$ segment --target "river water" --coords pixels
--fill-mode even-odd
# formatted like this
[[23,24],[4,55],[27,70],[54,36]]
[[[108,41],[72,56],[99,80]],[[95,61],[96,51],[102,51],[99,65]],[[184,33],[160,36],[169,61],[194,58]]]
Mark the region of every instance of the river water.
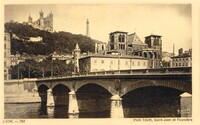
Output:
[[[28,104],[5,104],[4,107],[5,107],[4,110],[5,114],[4,118],[7,119],[7,118],[11,119],[20,118],[25,118],[29,119],[34,118],[68,118],[70,117],[68,114],[68,108],[69,107],[65,106],[47,107],[40,104],[42,103],[30,103]],[[85,118],[109,118],[110,116],[110,111],[104,111],[100,112],[95,112],[81,113],[77,116],[72,116],[72,117]]]
[[[73,115],[69,116],[68,113],[68,106],[64,106],[46,107],[46,106],[41,104],[41,103],[29,103],[25,104],[5,104],[4,107],[4,118],[6,119],[25,118],[23,119],[42,118],[91,118],[110,118],[110,110],[106,111],[96,112],[81,112],[77,115]],[[179,117],[178,111],[179,107],[179,104],[177,103],[168,102],[166,105],[166,100],[162,105],[161,103],[157,105],[155,104],[158,102],[149,101],[149,103],[145,105],[145,102],[139,102],[135,101],[134,106],[130,106],[127,102],[127,104],[123,104],[124,112],[124,117],[127,118],[131,118],[150,117]],[[158,101],[161,102],[164,100],[168,99],[163,99]],[[143,105],[135,105],[136,103],[141,104]]]

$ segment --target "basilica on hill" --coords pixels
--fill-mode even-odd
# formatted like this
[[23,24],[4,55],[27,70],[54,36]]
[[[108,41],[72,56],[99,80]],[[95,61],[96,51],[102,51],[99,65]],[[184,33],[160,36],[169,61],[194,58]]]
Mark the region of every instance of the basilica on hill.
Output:
[[39,19],[35,20],[34,22],[33,19],[29,13],[28,22],[28,23],[34,27],[35,28],[39,28],[37,29],[44,30],[49,32],[53,32],[53,15],[51,11],[45,18],[44,16],[44,12],[41,10],[39,13]]

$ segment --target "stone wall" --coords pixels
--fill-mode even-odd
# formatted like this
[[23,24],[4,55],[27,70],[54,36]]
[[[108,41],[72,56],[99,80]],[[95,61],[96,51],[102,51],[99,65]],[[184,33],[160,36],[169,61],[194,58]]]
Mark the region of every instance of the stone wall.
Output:
[[4,81],[4,103],[26,103],[37,102],[41,102],[41,100],[37,91],[37,86],[35,81],[31,80],[31,81],[23,79],[24,80],[10,80]]

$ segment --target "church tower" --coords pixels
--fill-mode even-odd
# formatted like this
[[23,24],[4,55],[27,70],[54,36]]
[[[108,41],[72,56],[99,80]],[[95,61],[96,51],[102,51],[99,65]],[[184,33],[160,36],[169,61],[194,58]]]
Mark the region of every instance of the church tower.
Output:
[[32,23],[32,18],[30,14],[29,13],[28,22],[28,23]]
[[44,16],[43,18],[44,12],[43,13],[42,8],[40,12],[39,11],[40,17],[39,21],[40,19],[40,28],[42,28],[43,30],[44,24]]
[[53,15],[52,10],[49,15],[50,19],[50,25],[49,23],[50,26],[52,32],[53,30]]
[[89,20],[87,18],[86,25],[86,36],[90,37],[89,30]]
[[80,53],[81,51],[77,42],[75,49],[73,50],[74,62],[74,73],[78,73],[79,71],[79,63]]

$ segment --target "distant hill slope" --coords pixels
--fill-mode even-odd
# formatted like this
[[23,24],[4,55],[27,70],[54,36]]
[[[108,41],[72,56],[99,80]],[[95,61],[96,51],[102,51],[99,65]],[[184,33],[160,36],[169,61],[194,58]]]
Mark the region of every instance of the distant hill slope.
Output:
[[78,43],[82,52],[88,52],[86,51],[94,52],[95,41],[96,43],[97,41],[90,38],[82,35],[78,35],[67,32],[62,31],[60,32],[54,32],[52,33],[34,28],[31,25],[18,23],[14,22],[7,22],[9,23],[5,23],[5,30],[7,31],[11,31],[17,36],[21,38],[31,37],[35,37],[39,36],[43,38],[43,40],[44,41],[35,43],[17,39],[12,39],[11,46],[11,53],[14,54],[18,53],[22,54],[24,53],[28,54],[41,55],[48,55],[54,52],[61,53],[71,53],[75,47],[75,44]]

